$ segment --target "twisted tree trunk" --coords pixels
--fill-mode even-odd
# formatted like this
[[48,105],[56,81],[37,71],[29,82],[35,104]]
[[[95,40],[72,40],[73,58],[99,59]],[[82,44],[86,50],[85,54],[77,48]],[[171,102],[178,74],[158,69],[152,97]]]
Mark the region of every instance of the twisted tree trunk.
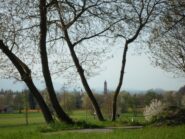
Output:
[[6,47],[1,39],[0,42],[0,48],[3,52],[11,61],[17,69],[19,72],[23,81],[24,81],[30,90],[31,94],[32,92],[39,105],[44,116],[45,120],[47,123],[51,123],[54,122],[54,121],[48,107],[45,102],[43,98],[34,84],[31,77],[31,71],[26,64],[21,61],[18,57],[9,50],[7,46]]

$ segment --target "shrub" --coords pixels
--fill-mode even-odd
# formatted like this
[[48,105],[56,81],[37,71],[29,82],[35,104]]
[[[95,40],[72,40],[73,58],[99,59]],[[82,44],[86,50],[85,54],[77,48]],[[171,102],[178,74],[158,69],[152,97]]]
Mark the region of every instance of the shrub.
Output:
[[145,107],[144,114],[146,120],[150,122],[154,121],[157,116],[161,113],[162,113],[164,108],[165,108],[165,106],[160,100],[154,99],[153,99],[150,104],[150,105]]
[[181,108],[177,106],[169,106],[163,109],[163,113],[162,111],[156,118],[155,116],[155,123],[157,123],[159,125],[165,124],[170,125],[176,125],[185,124],[185,109],[183,108]]
[[185,108],[183,108],[176,106],[170,106],[166,105],[160,101],[155,99],[151,101],[150,105],[145,107],[144,113],[145,119],[150,122],[159,125],[174,125],[185,124]]
[[181,104],[185,109],[185,94],[183,97],[182,95]]

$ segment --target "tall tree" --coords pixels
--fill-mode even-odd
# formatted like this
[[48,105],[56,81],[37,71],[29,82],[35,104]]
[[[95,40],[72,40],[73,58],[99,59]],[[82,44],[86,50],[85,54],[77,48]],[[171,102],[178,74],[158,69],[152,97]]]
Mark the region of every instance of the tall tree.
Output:
[[[68,123],[72,123],[72,120],[65,113],[60,106],[56,97],[51,79],[51,77],[49,71],[46,46],[46,35],[47,27],[46,29],[47,20],[46,1],[35,0],[33,1],[5,1],[1,4],[5,6],[3,7],[2,8],[2,22],[0,22],[0,23],[4,25],[0,27],[2,31],[1,34],[4,39],[7,42],[5,43],[10,45],[10,50],[15,52],[17,56],[20,59],[24,59],[27,64],[31,67],[32,71],[34,74],[33,75],[39,76],[41,77],[39,69],[40,65],[42,65],[43,69],[44,77],[46,80],[46,84],[48,87],[48,91],[50,95],[51,101],[52,99],[52,104],[60,120],[64,120]],[[9,67],[11,68],[7,68],[8,72],[7,76],[10,77],[15,77],[16,79],[20,79],[18,74],[14,71],[14,67]],[[39,44],[39,32],[40,34],[40,48],[41,60],[42,64],[40,64],[38,50],[38,48],[34,47]],[[3,56],[3,64],[5,65],[2,70],[5,71],[5,69],[8,64]],[[4,64],[5,61],[7,64]],[[40,11],[39,9],[40,6]]]
[[155,22],[154,21],[158,19],[163,11],[164,9],[165,0],[127,0],[123,1],[119,1],[119,5],[117,5],[117,16],[125,17],[127,19],[117,24],[116,25],[114,29],[115,31],[115,36],[123,39],[124,41],[124,46],[122,59],[122,63],[120,73],[119,81],[113,97],[113,106],[112,121],[116,121],[117,102],[117,98],[118,96],[123,83],[124,73],[125,73],[126,59],[128,51],[129,46],[137,40],[141,33],[145,31],[146,34],[150,33],[150,29]]
[[[54,20],[54,22],[59,29],[60,27],[61,33],[62,31],[60,38],[64,39],[64,40],[68,47],[73,61],[79,75],[82,83],[93,105],[95,111],[99,120],[103,121],[104,119],[98,103],[97,102],[89,85],[87,79],[85,75],[85,71],[81,61],[79,60],[79,56],[77,55],[77,51],[80,44],[81,44],[85,41],[102,35],[107,31],[115,24],[120,21],[120,19],[114,22],[108,22],[108,24],[101,22],[104,20],[100,20],[102,14],[105,14],[106,10],[104,9],[109,9],[111,3],[113,3],[116,1],[107,0],[109,1],[103,1],[99,0],[93,1],[90,0],[76,1],[75,0],[69,1],[54,0],[47,6],[54,9],[58,15],[57,19]],[[108,12],[109,12],[110,15],[110,9]]]
[[43,74],[47,88],[53,108],[55,109],[57,115],[60,120],[69,123],[73,123],[72,119],[66,114],[60,105],[57,99],[55,91],[53,85],[49,68],[48,61],[48,56],[46,47],[46,43],[47,27],[47,13],[46,0],[40,0],[40,19],[41,17],[40,26],[40,43],[39,48],[40,46],[40,52],[42,68]]

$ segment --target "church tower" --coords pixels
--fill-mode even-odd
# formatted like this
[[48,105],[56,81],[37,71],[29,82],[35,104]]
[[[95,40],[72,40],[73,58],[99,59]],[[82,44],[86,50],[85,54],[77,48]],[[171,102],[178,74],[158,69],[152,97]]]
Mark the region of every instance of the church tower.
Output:
[[107,83],[105,79],[104,86],[104,95],[108,93],[107,87]]

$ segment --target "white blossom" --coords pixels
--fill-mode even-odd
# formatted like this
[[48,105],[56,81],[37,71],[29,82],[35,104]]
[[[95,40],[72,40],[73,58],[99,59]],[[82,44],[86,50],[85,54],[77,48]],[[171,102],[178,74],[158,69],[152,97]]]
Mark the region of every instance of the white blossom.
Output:
[[145,107],[144,114],[145,118],[147,121],[151,121],[153,118],[154,117],[160,114],[163,110],[165,106],[160,100],[154,99],[153,99],[150,104],[150,105]]

